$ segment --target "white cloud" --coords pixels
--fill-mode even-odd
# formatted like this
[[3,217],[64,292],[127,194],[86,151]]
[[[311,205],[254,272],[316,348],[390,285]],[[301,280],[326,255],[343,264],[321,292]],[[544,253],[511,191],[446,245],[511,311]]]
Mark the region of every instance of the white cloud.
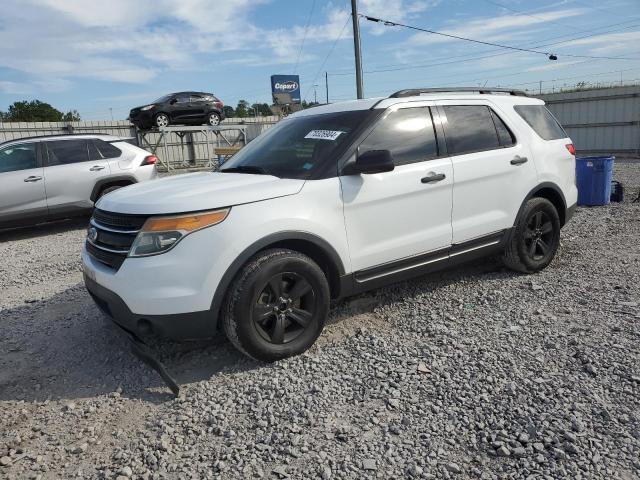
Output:
[[584,60],[578,60],[574,61],[570,61],[564,62],[552,61],[552,62],[537,66],[528,68],[524,71],[529,72],[537,72],[544,71],[555,70],[567,67],[572,65],[584,63]]
[[31,93],[32,89],[30,86],[23,83],[10,81],[0,81],[0,92],[6,94],[24,94]]

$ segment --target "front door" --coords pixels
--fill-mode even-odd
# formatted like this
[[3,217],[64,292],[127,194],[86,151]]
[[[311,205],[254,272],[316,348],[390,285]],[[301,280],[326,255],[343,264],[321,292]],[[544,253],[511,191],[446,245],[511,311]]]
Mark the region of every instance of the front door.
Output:
[[86,139],[67,139],[44,142],[46,153],[47,166],[45,172],[47,191],[47,202],[50,214],[54,216],[80,210],[87,210],[93,207],[91,196],[94,187],[99,180],[110,175],[110,169],[108,161],[103,159],[91,141]]
[[516,136],[516,130],[506,125],[507,116],[495,106],[489,106],[480,102],[468,101],[463,102],[442,101],[438,102],[445,131],[448,149],[452,161],[455,183],[453,190],[453,209],[452,213],[453,243],[457,244],[495,233],[512,227],[524,197],[537,184],[537,174],[529,147]]
[[429,106],[395,108],[384,116],[358,148],[358,155],[370,150],[390,150],[396,169],[386,173],[340,176],[346,226],[353,271],[358,271],[419,255],[446,249],[451,246],[451,201],[453,178],[450,159],[439,155],[433,120]]
[[42,166],[38,159],[37,149],[38,145],[35,141],[30,143],[14,144],[0,148],[0,223],[5,225],[21,223],[26,220],[37,217],[47,217],[47,208],[45,190],[45,180]]

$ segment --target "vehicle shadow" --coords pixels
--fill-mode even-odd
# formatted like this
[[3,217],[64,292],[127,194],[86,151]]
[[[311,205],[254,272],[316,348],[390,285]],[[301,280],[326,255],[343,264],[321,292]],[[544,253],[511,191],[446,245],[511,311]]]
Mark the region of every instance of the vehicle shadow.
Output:
[[[122,390],[122,396],[159,404],[174,398],[158,374],[131,353],[129,343],[99,311],[81,283],[69,289],[39,302],[0,311],[0,351],[4,352],[0,358],[0,401],[14,400],[35,401],[91,398]],[[339,335],[327,334],[331,342],[339,342],[361,327],[369,328],[359,316],[375,310],[376,306],[389,304],[412,295],[434,291],[460,279],[480,282],[490,273],[509,276],[517,274],[503,270],[496,261],[486,260],[466,265],[454,271],[431,274],[416,280],[397,284],[352,298],[338,301],[332,305],[328,328],[335,324],[345,326]],[[178,343],[158,340],[150,343],[153,352],[182,387],[188,389],[189,384],[209,379],[218,374],[229,374],[252,369],[271,368],[268,364],[255,361],[236,351],[221,333],[217,338],[205,341]]]
[[2,230],[0,230],[0,243],[9,241],[24,240],[49,235],[67,232],[68,231],[86,228],[90,217],[87,215],[67,219],[59,220],[54,222]]

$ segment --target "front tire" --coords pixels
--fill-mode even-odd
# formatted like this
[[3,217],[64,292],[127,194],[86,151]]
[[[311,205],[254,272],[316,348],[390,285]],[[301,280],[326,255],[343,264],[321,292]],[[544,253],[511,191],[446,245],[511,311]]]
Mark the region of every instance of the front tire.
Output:
[[532,198],[526,202],[509,235],[503,256],[503,261],[506,266],[514,270],[526,273],[534,273],[540,271],[550,264],[556,254],[560,241],[560,222],[558,213],[554,205],[548,200],[544,198]]
[[156,127],[161,128],[166,127],[170,125],[170,120],[168,115],[164,113],[160,113],[155,116],[154,122]]
[[258,360],[270,362],[300,354],[311,347],[322,331],[329,311],[330,294],[327,279],[323,271],[312,259],[300,253],[284,249],[272,249],[258,253],[245,265],[232,284],[223,306],[222,319],[224,330],[231,343],[243,353]]

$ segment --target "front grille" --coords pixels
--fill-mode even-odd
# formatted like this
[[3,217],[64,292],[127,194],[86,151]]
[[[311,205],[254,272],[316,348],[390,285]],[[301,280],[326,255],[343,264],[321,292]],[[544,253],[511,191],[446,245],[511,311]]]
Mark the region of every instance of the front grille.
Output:
[[92,239],[87,239],[86,244],[87,252],[98,261],[115,270],[119,269],[126,258],[138,232],[146,220],[148,216],[119,214],[96,209],[90,222],[91,226],[96,229],[97,235]]

